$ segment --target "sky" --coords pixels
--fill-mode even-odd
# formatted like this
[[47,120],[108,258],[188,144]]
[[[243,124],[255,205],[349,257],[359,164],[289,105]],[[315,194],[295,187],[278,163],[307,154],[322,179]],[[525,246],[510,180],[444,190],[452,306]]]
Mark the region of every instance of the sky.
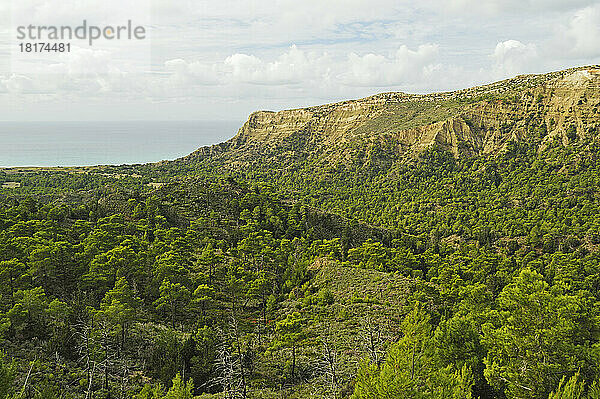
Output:
[[[527,73],[542,73],[576,66],[600,64],[600,0],[429,0],[413,1],[391,0],[219,0],[121,0],[116,7],[104,0],[2,0],[0,8],[0,49],[0,120],[244,120],[254,110],[279,110],[327,103],[390,91],[426,93],[464,88]],[[40,58],[32,70],[17,63],[14,7],[30,7],[24,14],[41,24],[75,23],[83,18],[100,21],[117,20],[111,10],[119,9],[119,18],[137,18],[148,30],[147,40],[126,46],[78,48],[63,59]],[[106,15],[98,16],[98,3],[105,4]]]

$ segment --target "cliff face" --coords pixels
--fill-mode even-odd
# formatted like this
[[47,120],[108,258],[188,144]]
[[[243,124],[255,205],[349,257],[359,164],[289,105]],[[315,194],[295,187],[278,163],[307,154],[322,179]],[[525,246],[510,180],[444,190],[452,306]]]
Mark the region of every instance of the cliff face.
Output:
[[[219,152],[225,151],[231,155],[231,162],[239,164],[257,157],[268,159],[276,149],[278,160],[308,158],[319,159],[324,162],[343,162],[349,159],[349,148],[360,146],[367,148],[385,142],[397,158],[411,157],[434,145],[451,151],[456,157],[501,152],[510,141],[529,141],[538,143],[541,149],[556,138],[566,144],[570,141],[593,136],[600,132],[600,68],[586,67],[543,75],[528,75],[488,85],[455,92],[418,95],[399,93],[386,93],[362,99],[314,107],[276,112],[260,111],[252,114],[233,139],[218,148]],[[200,150],[191,157],[204,157],[213,154],[217,148]]]
[[276,112],[260,111],[252,114],[233,140],[237,146],[251,144],[274,144],[299,135],[310,142],[327,144],[334,141],[350,138],[356,129],[381,113],[386,109],[386,100],[374,97],[365,99],[309,108]]

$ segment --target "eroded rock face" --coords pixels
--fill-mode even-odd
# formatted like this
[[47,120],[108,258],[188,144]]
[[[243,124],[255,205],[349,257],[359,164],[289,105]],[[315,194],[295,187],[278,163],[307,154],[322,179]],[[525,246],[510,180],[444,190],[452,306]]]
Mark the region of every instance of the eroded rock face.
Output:
[[302,109],[277,112],[259,111],[251,114],[248,120],[239,131],[236,137],[238,143],[246,143],[256,141],[266,143],[284,139],[295,133],[304,129],[313,116],[310,111]]
[[252,114],[233,140],[237,145],[246,144],[273,144],[299,134],[312,141],[326,144],[330,142],[351,137],[355,129],[385,110],[386,104],[386,99],[368,98],[366,99],[303,109],[287,110],[277,112],[259,111]]
[[[453,92],[424,95],[413,95],[402,93],[385,93],[363,99],[300,109],[276,112],[262,111],[253,113],[234,138],[221,147],[231,153],[236,163],[243,163],[247,157],[268,156],[275,148],[282,157],[313,157],[330,162],[348,162],[348,148],[362,145],[367,147],[385,142],[399,158],[414,156],[434,145],[451,151],[455,157],[497,153],[503,150],[510,141],[533,141],[542,148],[557,138],[565,144],[576,139],[600,135],[600,67],[586,67],[543,75],[527,75],[489,85]],[[215,151],[199,150],[198,154],[209,155]]]

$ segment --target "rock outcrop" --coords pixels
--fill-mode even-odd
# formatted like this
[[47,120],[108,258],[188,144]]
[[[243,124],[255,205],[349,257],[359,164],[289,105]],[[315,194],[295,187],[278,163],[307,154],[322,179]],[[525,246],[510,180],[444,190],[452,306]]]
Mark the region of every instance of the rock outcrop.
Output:
[[234,138],[222,145],[201,149],[188,158],[203,158],[217,154],[229,153],[231,161],[238,165],[252,158],[270,156],[276,151],[279,157],[296,159],[310,157],[326,162],[346,162],[351,157],[348,149],[362,146],[367,148],[385,142],[397,158],[414,156],[433,145],[450,151],[457,157],[501,152],[509,142],[528,140],[539,144],[541,149],[556,138],[565,144],[579,138],[588,138],[600,132],[600,67],[584,67],[542,75],[526,75],[484,86],[453,92],[418,95],[399,93],[385,93],[362,99],[306,108],[275,112],[261,111],[253,113]]

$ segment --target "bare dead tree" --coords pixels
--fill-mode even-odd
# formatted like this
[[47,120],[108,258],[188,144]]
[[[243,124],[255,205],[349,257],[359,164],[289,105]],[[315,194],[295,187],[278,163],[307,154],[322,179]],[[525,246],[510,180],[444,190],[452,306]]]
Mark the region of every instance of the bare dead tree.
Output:
[[338,363],[339,359],[338,354],[332,341],[330,340],[324,340],[322,343],[322,356],[325,362],[326,366],[326,374],[331,387],[333,390],[337,390],[338,386]]
[[321,352],[319,361],[315,364],[314,369],[317,375],[323,377],[325,380],[324,384],[329,392],[331,397],[336,398],[337,396],[340,383],[339,378],[339,345],[334,338],[335,336],[330,323],[325,326],[325,330],[319,335],[320,347],[320,352]]
[[[24,382],[23,386],[21,390],[20,397],[24,397],[23,396],[27,389],[28,391],[28,382],[35,364],[37,360],[37,355],[34,360],[30,362],[30,366]],[[30,397],[30,389],[27,396]]]
[[247,379],[244,361],[244,355],[242,352],[241,333],[238,321],[233,313],[229,325],[229,332],[231,341],[235,343],[235,346],[239,363],[239,371],[241,380],[242,388],[242,398],[245,399],[247,395]]
[[109,323],[101,319],[97,324],[98,326],[97,330],[99,347],[100,351],[104,355],[102,359],[98,364],[102,371],[103,377],[103,385],[105,390],[109,390],[109,381],[113,375],[113,371],[118,362],[118,342],[115,341],[114,331]]
[[93,327],[90,321],[81,319],[75,324],[78,338],[78,350],[80,357],[80,361],[85,364],[88,385],[86,389],[85,399],[93,399],[93,384],[97,363],[97,362],[93,353],[93,348],[96,344],[93,334]]
[[392,338],[390,334],[386,333],[386,326],[380,322],[382,320],[376,320],[371,316],[366,316],[361,323],[361,330],[359,334],[360,345],[362,346],[362,350],[367,353],[372,363],[377,365],[378,369],[380,367],[385,357],[385,347],[388,342],[391,342]]
[[245,399],[245,383],[239,372],[241,368],[240,359],[232,354],[231,349],[228,343],[223,343],[217,348],[216,365],[217,376],[212,383],[221,387],[225,395],[225,399]]
[[226,395],[226,399],[246,399],[248,391],[248,385],[247,385],[249,370],[247,370],[247,358],[246,354],[243,350],[242,333],[235,313],[233,311],[225,330],[219,330],[218,334],[220,338],[221,345],[218,346],[217,351],[216,369],[218,376],[214,382],[222,387]]
[[121,399],[125,399],[126,397],[126,385],[128,381],[128,371],[129,373],[128,363],[126,357],[122,357],[122,365],[121,386],[121,391],[120,393]]
[[119,337],[112,325],[104,320],[99,320],[95,321],[91,318],[87,320],[81,319],[76,325],[76,335],[78,343],[78,350],[80,358],[80,362],[84,364],[87,377],[86,399],[92,399],[94,395],[94,386],[101,381],[101,385],[105,390],[109,390],[110,382],[114,381],[121,385],[121,397],[124,397],[124,393],[127,375],[127,363],[125,354],[120,349]]

